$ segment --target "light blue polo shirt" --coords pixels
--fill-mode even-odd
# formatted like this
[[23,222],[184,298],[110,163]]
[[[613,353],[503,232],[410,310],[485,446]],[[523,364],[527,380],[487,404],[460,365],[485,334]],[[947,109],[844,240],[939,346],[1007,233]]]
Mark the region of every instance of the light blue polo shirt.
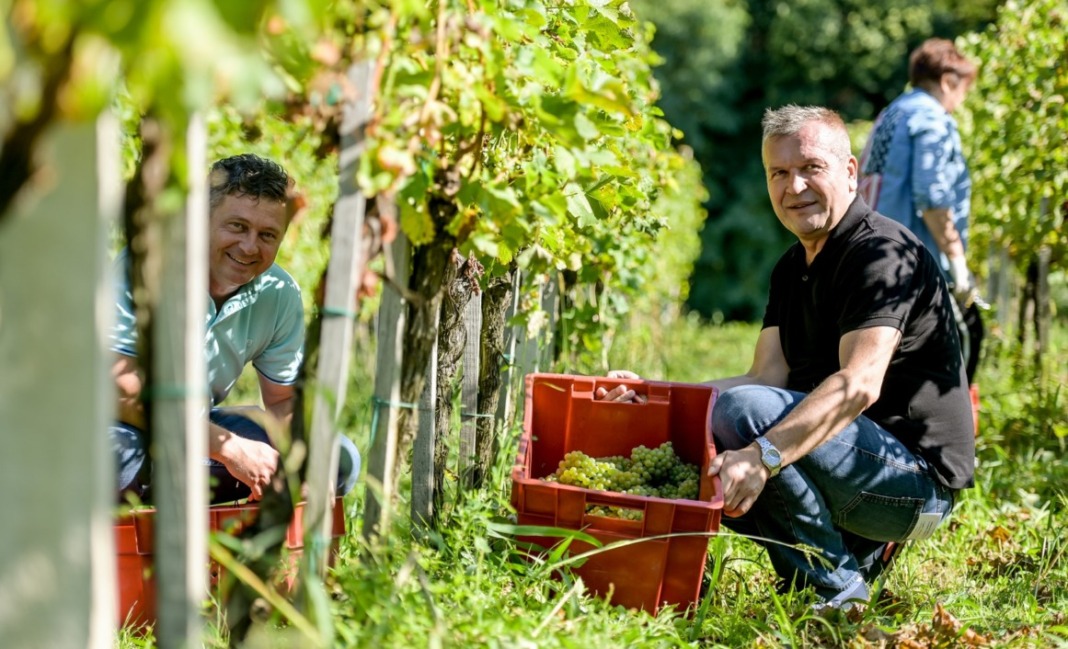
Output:
[[[273,264],[269,269],[241,288],[218,309],[208,295],[205,348],[209,384],[213,405],[219,405],[232,389],[247,363],[251,362],[258,372],[274,383],[290,385],[296,381],[303,354],[304,332],[303,306],[299,287],[293,278],[277,264]],[[112,336],[112,349],[121,354],[137,357],[137,333],[132,294],[128,283],[128,253],[124,249],[115,261],[117,306],[116,321]]]

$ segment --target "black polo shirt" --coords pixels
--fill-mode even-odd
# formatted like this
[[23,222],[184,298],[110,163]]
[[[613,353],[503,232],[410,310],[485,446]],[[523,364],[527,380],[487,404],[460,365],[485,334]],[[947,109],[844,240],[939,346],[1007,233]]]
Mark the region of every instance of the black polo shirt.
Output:
[[972,413],[949,290],[935,259],[913,234],[896,222],[873,211],[858,196],[810,266],[806,264],[804,248],[798,242],[783,255],[773,271],[763,327],[779,327],[780,340],[789,368],[788,389],[807,393],[839,369],[839,342],[844,333],[868,327],[889,326],[902,331],[902,340],[891,360],[878,401],[864,412],[928,462],[945,485],[957,489],[973,486],[975,445]]

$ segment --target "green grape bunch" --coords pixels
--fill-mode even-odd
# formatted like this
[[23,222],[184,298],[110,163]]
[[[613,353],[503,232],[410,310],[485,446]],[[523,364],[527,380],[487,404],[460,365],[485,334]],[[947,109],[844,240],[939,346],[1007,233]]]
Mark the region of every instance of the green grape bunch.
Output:
[[[546,477],[547,481],[600,491],[608,491],[640,496],[696,500],[699,494],[700,470],[697,465],[685,463],[675,453],[671,441],[651,449],[643,445],[633,448],[630,457],[614,456],[597,458],[591,457],[580,451],[567,452],[554,473]],[[600,510],[613,510],[613,515],[623,518],[641,517],[639,511],[602,507],[590,512],[604,515]]]

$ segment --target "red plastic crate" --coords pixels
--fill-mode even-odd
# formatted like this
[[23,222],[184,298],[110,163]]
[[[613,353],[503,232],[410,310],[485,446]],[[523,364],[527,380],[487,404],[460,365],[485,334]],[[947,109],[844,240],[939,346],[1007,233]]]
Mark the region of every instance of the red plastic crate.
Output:
[[[156,620],[156,591],[153,560],[155,542],[154,509],[142,509],[117,519],[114,526],[116,535],[119,607],[119,625],[138,626],[154,624]],[[254,521],[259,509],[258,504],[251,503],[242,505],[209,507],[209,530],[236,534],[245,526]],[[304,534],[303,519],[305,503],[295,504],[293,518],[286,532],[287,565],[282,577],[285,588],[292,589],[295,584],[297,564],[302,555]],[[332,559],[339,547],[340,538],[345,532],[345,519],[342,497],[336,497],[332,511]],[[213,560],[209,566],[210,583],[214,588],[223,572]]]
[[119,625],[135,627],[154,623],[156,616],[155,588],[151,568],[151,561],[145,562],[137,550],[136,532],[132,516],[122,516],[116,520],[114,527],[117,558],[117,580]]
[[[513,473],[512,502],[521,525],[538,525],[582,530],[605,544],[677,533],[717,533],[723,504],[718,477],[707,477],[707,465],[716,454],[709,419],[717,394],[716,388],[701,385],[552,374],[527,375],[524,428]],[[663,605],[673,605],[682,611],[697,602],[707,555],[708,537],[696,535],[653,539],[598,553],[573,570],[591,591],[610,596],[611,603],[656,612]],[[628,455],[638,445],[653,448],[670,441],[681,460],[701,466],[700,500],[674,500],[595,491],[541,480],[554,472],[565,453],[577,450],[593,457]],[[593,398],[597,387],[611,388],[624,383],[648,399],[644,404],[597,401]],[[641,512],[641,521],[588,514],[592,506],[620,507]],[[560,539],[548,537],[524,537],[546,549]],[[588,544],[575,541],[570,546],[573,555],[591,549]]]

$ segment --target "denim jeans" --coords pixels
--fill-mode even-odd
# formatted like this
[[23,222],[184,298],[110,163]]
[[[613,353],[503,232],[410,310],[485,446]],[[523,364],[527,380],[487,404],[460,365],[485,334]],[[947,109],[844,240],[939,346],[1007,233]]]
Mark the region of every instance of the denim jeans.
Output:
[[[147,498],[151,482],[143,431],[121,421],[108,429],[116,461],[117,474],[117,486],[120,502],[126,493],[132,493],[142,500]],[[251,490],[229,473],[221,462],[205,458],[205,464],[209,470],[209,482],[211,486],[211,503],[222,503],[247,498]],[[362,460],[354,443],[344,435],[338,435],[340,450],[337,484],[337,495],[347,494],[356,484]],[[268,433],[258,424],[244,416],[216,408],[211,411],[210,421],[241,437],[270,444]]]
[[[752,508],[740,518],[722,517],[723,525],[752,538],[766,548],[774,568],[786,586],[811,587],[824,599],[833,601],[847,593],[849,598],[868,599],[864,576],[878,573],[873,567],[885,542],[907,539],[923,513],[935,513],[944,521],[954,505],[954,491],[942,485],[922,458],[906,449],[897,438],[866,417],[860,416],[832,438],[770,479]],[[806,396],[802,393],[763,386],[740,386],[721,393],[712,413],[712,426],[718,452],[743,448],[777,424]],[[810,556],[802,547],[815,550],[818,557]]]

